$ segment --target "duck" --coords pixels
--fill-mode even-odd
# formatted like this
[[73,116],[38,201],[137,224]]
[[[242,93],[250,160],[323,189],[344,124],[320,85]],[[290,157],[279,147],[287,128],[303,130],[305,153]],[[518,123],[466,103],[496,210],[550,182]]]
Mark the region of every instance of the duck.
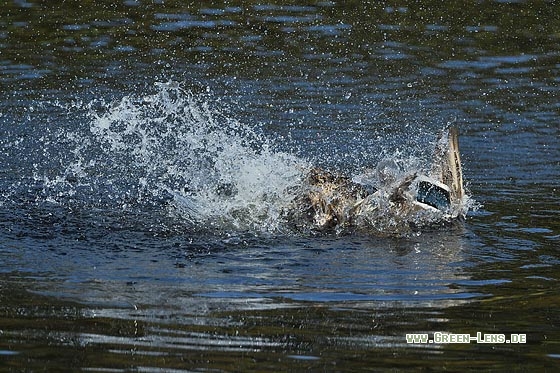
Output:
[[[436,143],[431,169],[425,173],[414,171],[396,176],[387,162],[381,162],[376,169],[361,177],[352,177],[318,167],[310,168],[301,186],[301,190],[290,204],[286,218],[299,229],[306,229],[318,232],[343,232],[354,230],[390,234],[407,231],[428,225],[462,219],[465,214],[465,193],[462,168],[459,150],[458,131],[457,127],[451,127],[441,133]],[[377,181],[376,186],[366,180],[373,178]]]

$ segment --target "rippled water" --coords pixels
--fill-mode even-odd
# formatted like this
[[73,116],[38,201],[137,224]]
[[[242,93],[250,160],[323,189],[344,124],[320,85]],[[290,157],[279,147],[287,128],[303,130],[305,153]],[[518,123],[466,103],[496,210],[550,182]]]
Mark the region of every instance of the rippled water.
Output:
[[[553,2],[372,2],[208,2],[188,4],[174,1],[76,2],[3,2],[0,18],[0,371],[221,371],[490,370],[554,370],[560,357],[559,330],[560,201],[559,92],[560,63],[558,6]],[[463,223],[395,236],[379,237],[363,234],[317,234],[288,230],[279,219],[279,208],[308,165],[320,165],[352,176],[388,158],[407,170],[427,167],[438,131],[452,124],[458,127],[466,182],[472,198],[479,204]],[[527,335],[527,344],[406,344],[406,333],[518,333]],[[206,220],[198,220],[180,197],[195,195]]]

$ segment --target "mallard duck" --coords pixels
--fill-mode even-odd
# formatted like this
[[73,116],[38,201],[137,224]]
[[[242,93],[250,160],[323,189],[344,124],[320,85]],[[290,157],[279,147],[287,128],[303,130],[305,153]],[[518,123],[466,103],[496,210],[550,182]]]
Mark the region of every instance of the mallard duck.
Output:
[[451,128],[437,140],[432,169],[426,174],[414,172],[397,177],[386,170],[386,164],[380,164],[375,174],[379,185],[375,187],[368,183],[319,168],[311,168],[302,187],[302,193],[292,201],[290,211],[287,215],[288,220],[298,227],[321,231],[353,229],[364,230],[374,230],[380,233],[391,233],[405,230],[413,226],[421,226],[444,220],[448,221],[462,217],[465,213],[464,206],[464,193],[461,162],[458,145],[458,132],[456,128]]

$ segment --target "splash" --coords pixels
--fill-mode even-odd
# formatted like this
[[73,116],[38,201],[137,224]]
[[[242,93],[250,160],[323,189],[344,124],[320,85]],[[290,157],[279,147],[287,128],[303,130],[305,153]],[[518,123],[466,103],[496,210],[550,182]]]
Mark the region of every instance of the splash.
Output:
[[[302,198],[310,189],[309,174],[314,161],[280,150],[277,144],[255,125],[240,123],[213,105],[211,95],[186,89],[177,82],[157,83],[153,93],[145,95],[132,94],[110,102],[96,100],[64,106],[69,118],[76,117],[73,128],[60,129],[48,142],[63,151],[50,155],[52,165],[34,167],[33,179],[41,186],[43,200],[67,206],[78,204],[88,211],[103,211],[113,214],[143,215],[147,225],[154,224],[152,214],[160,214],[170,218],[183,229],[198,228],[222,231],[309,233],[319,231],[313,221],[309,223],[308,206]],[[396,182],[413,173],[426,173],[429,168],[418,156],[396,152],[381,160],[377,166],[346,178],[366,191],[377,191],[370,204],[373,208],[360,208],[352,227],[339,226],[335,233],[346,233],[357,230],[378,235],[400,235],[410,233],[412,228],[440,223],[446,217],[439,211],[425,211],[403,214],[392,208],[390,200]],[[459,209],[467,209],[471,200],[466,196]]]
[[127,96],[108,105],[95,102],[88,104],[88,116],[90,120],[90,137],[75,148],[76,158],[66,171],[79,177],[102,177],[96,184],[109,184],[116,195],[122,197],[165,199],[170,213],[178,215],[194,225],[262,231],[278,230],[283,202],[292,198],[290,190],[301,182],[302,172],[308,167],[306,161],[289,154],[274,150],[274,144],[255,128],[241,124],[209,105],[205,94],[196,94],[183,88],[177,82],[157,83],[155,94],[145,96]]

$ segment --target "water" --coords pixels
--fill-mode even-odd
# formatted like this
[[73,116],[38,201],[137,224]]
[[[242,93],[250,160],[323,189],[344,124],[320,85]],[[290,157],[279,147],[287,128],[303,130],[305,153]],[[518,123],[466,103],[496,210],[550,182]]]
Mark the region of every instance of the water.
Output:
[[[243,2],[189,4],[139,1],[54,4],[22,1],[3,3],[0,16],[0,371],[221,371],[494,370],[554,370],[559,361],[559,196],[560,166],[558,84],[560,65],[558,6],[552,2],[435,3],[430,1],[391,4]],[[464,222],[394,235],[354,233],[320,234],[290,229],[282,219],[282,208],[296,190],[307,167],[317,165],[355,176],[387,159],[408,170],[427,168],[438,132],[450,125],[458,126],[466,183],[475,205]],[[407,344],[405,334],[437,332],[527,334],[526,344]]]

